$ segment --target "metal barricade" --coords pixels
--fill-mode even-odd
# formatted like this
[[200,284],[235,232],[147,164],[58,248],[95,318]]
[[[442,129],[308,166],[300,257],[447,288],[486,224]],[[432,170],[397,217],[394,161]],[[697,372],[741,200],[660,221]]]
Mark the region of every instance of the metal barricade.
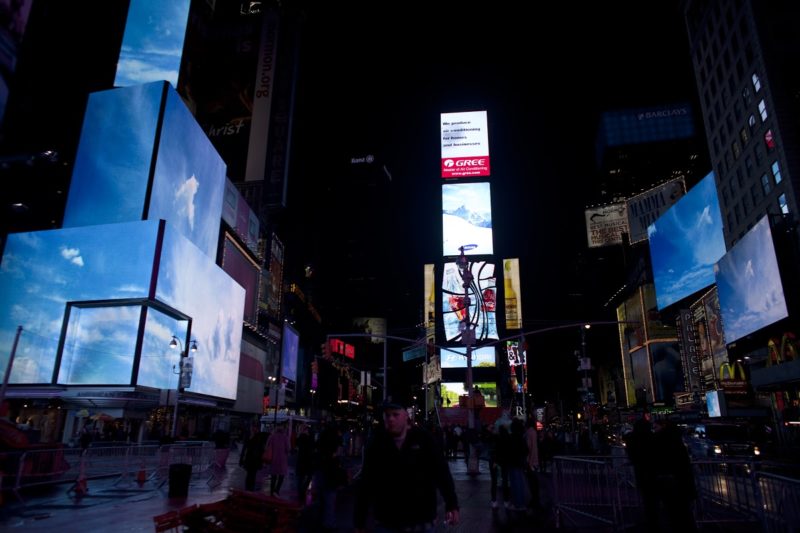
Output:
[[695,519],[698,524],[705,523],[719,525],[749,524],[756,528],[762,519],[761,500],[756,479],[755,465],[749,461],[737,460],[716,461],[712,460],[699,461],[695,459],[693,466],[697,497],[695,509]]
[[594,525],[604,525],[617,530],[634,524],[640,513],[640,499],[635,487],[630,482],[632,477],[629,464],[617,457],[592,457],[556,456],[553,462],[553,481],[554,493],[553,497],[556,513],[556,522],[560,527],[562,519],[567,519],[577,525],[579,520],[587,521]]
[[756,475],[758,488],[762,501],[761,507],[763,514],[762,520],[763,528],[766,533],[787,533],[800,531],[800,480],[763,472]]
[[74,448],[56,448],[52,449],[30,450],[22,454],[20,458],[12,490],[19,501],[23,501],[20,491],[26,487],[71,481],[77,478],[79,474],[83,450]]

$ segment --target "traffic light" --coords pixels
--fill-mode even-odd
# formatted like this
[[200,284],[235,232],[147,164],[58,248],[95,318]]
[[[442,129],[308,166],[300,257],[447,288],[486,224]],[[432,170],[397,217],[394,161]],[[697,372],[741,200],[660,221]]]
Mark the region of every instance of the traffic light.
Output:
[[332,357],[329,344],[327,341],[321,345],[322,353],[322,357],[327,360],[333,359],[332,358]]

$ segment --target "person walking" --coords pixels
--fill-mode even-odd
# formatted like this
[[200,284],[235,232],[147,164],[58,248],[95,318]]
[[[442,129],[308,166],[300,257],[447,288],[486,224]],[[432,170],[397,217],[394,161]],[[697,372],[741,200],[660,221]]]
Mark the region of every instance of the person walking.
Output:
[[303,425],[300,429],[295,444],[297,453],[295,473],[297,480],[298,501],[301,505],[305,503],[306,492],[312,479],[314,466],[314,444],[313,439],[309,433],[309,429],[307,425]]
[[270,495],[276,497],[278,496],[285,477],[288,472],[288,458],[290,447],[289,437],[286,431],[286,425],[282,422],[270,436],[267,441],[264,452],[264,462],[268,464],[269,472],[271,476],[270,481]]
[[524,434],[527,450],[527,459],[525,473],[531,499],[528,507],[535,512],[539,510],[541,506],[540,501],[540,490],[538,474],[539,466],[538,435],[536,427],[536,421],[533,417],[528,420],[528,427]]
[[654,446],[652,428],[647,415],[634,423],[632,432],[628,436],[626,440],[626,451],[633,467],[635,480],[643,505],[645,525],[647,531],[659,531],[659,504],[655,473],[655,463],[660,459],[654,456]]
[[246,472],[245,483],[245,490],[250,491],[256,490],[256,480],[258,471],[263,468],[263,456],[268,434],[264,432],[254,431],[244,446],[240,463]]
[[680,431],[672,422],[663,419],[655,421],[653,425],[654,430],[653,437],[654,476],[658,499],[663,511],[665,526],[664,531],[671,531],[692,532],[697,530],[692,511],[692,505],[696,495],[696,488],[690,456],[681,436]]
[[370,508],[374,511],[375,526],[371,531],[386,533],[396,533],[410,531],[429,533],[436,529],[437,511],[437,490],[441,493],[445,504],[445,521],[453,526],[459,522],[459,509],[455,486],[448,464],[437,447],[431,434],[422,428],[410,425],[406,402],[396,398],[383,403],[383,431],[377,431],[367,446],[359,479],[356,488],[356,497],[354,513],[354,525],[357,532],[366,531],[367,519]]
[[498,476],[500,477],[501,487],[501,493],[505,507],[509,508],[511,507],[508,463],[511,451],[511,444],[508,426],[504,425],[493,425],[495,434],[493,449],[490,453],[489,464],[491,486],[490,487],[491,505],[493,509],[497,509],[497,492]]
[[517,511],[524,511],[526,508],[526,484],[525,471],[527,463],[528,452],[525,440],[524,431],[524,422],[517,417],[512,420],[510,431],[510,442],[508,464],[508,468],[509,482],[511,486],[512,503],[511,509]]

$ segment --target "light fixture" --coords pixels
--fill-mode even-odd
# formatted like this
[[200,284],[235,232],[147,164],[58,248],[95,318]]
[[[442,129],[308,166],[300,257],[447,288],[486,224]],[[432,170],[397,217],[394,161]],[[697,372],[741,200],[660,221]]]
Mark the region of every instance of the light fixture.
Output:
[[178,347],[178,341],[177,337],[173,336],[172,335],[172,339],[169,344],[169,347],[174,349]]
[[191,352],[196,352],[198,348],[197,347],[197,342],[196,340],[192,340],[191,342],[190,349]]

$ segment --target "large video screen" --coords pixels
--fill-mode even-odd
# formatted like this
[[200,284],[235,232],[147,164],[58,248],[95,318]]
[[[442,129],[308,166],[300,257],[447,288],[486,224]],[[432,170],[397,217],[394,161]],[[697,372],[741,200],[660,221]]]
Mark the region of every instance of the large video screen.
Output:
[[232,238],[226,232],[224,243],[222,265],[223,270],[227,273],[246,290],[244,314],[244,320],[251,324],[257,324],[258,303],[261,269],[246,256]]
[[168,90],[148,215],[148,219],[164,219],[168,221],[213,260],[216,256],[225,184],[226,167],[220,156],[175,91]]
[[[441,396],[444,407],[459,407],[459,397],[467,394],[466,388],[466,384],[462,382],[441,382]],[[473,390],[476,385],[484,397],[485,407],[497,407],[497,387],[495,382],[479,382],[473,384]]]
[[131,0],[130,3],[114,85],[120,87],[162,80],[169,81],[173,86],[177,86],[178,74],[180,66],[189,12],[190,0],[174,0],[166,2],[150,0]]
[[651,354],[654,385],[655,387],[655,397],[656,401],[662,401],[670,403],[674,401],[674,392],[684,392],[683,370],[682,367],[680,350],[677,342],[655,342],[648,345]]
[[159,82],[92,93],[89,97],[72,175],[63,223],[63,227],[72,227],[142,220],[145,209],[145,200],[164,84]]
[[442,307],[445,336],[448,341],[460,340],[464,326],[464,319],[469,311],[469,322],[475,332],[475,340],[479,341],[491,339],[498,339],[496,320],[496,281],[494,264],[482,261],[468,263],[474,279],[468,289],[470,304],[468,308],[465,304],[465,297],[462,278],[456,263],[445,263],[443,275],[443,290]]
[[295,382],[297,381],[298,353],[299,345],[299,333],[287,324],[284,324],[282,339],[281,368],[281,377],[289,380]]
[[656,290],[657,305],[660,310],[714,283],[714,264],[726,253],[718,197],[712,172],[695,185],[691,190],[648,228],[649,243]]
[[716,265],[715,270],[725,342],[731,343],[753,332],[788,316],[788,313],[768,218],[764,216]]
[[193,354],[194,362],[192,382],[189,391],[223,398],[236,399],[245,294],[245,290],[192,243],[167,224],[163,242],[156,292],[156,298],[193,319],[191,337],[197,341],[198,350]]
[[442,185],[443,225],[443,256],[456,256],[460,255],[459,247],[466,245],[476,245],[470,249],[465,251],[465,255],[493,255],[492,221],[490,185],[487,181],[478,183],[464,183],[446,184]]
[[[0,267],[0,306],[4,311],[0,316],[0,345],[10,349],[0,351],[0,367],[5,368],[18,325],[23,327],[10,379],[10,383],[51,383],[67,302],[118,299],[146,298],[149,290],[158,231],[158,222],[139,222],[13,234],[9,235]],[[121,371],[123,376],[112,375],[100,376],[100,383],[130,382],[131,374],[127,359],[132,339],[130,329],[111,327],[120,323],[120,317],[131,313],[130,309],[109,308],[83,311],[71,321],[68,351],[79,341],[89,348],[105,345],[101,356],[122,356],[123,367],[114,368],[113,372]]]
[[[188,322],[184,320],[176,319],[153,308],[146,308],[147,313],[137,380],[137,385],[163,389],[175,390],[178,385],[179,375],[178,371],[181,354],[181,350],[170,347],[173,335],[184,343],[186,338]],[[191,351],[189,355],[195,355]]]
[[[466,347],[462,348],[453,348],[446,350],[441,350],[441,368],[466,368],[467,364],[466,355]],[[479,347],[473,349],[471,353],[473,367],[496,367],[495,352],[494,347]]]

